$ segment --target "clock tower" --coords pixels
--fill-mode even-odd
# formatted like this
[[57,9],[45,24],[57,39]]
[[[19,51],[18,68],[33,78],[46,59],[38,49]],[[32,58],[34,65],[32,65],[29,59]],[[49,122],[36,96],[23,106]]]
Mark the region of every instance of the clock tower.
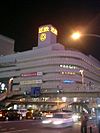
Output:
[[38,46],[39,48],[48,46],[53,44],[56,43],[57,37],[57,33],[58,35],[57,29],[51,25],[45,25],[40,27],[39,26],[38,35]]

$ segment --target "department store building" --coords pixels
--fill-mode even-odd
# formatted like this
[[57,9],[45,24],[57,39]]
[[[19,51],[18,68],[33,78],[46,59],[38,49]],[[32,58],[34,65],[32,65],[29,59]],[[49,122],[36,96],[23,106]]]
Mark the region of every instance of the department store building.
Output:
[[25,94],[27,95],[29,94],[34,97],[51,97],[62,96],[71,98],[78,97],[90,98],[93,97],[95,98],[100,97],[100,62],[92,56],[90,55],[88,56],[78,51],[65,49],[63,45],[57,42],[57,35],[58,33],[56,28],[51,25],[45,25],[40,27],[39,26],[38,37],[38,47],[33,47],[33,49],[27,51],[10,54],[8,55],[0,56],[0,81],[5,83],[7,87],[8,93],[7,91],[7,96],[9,97],[13,95],[21,95]]

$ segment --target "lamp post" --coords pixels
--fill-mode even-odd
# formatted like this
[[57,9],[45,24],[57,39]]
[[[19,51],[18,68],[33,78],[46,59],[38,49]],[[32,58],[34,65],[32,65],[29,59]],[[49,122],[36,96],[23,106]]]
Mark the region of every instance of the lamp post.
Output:
[[[80,39],[82,36],[86,36],[93,37],[100,38],[100,35],[96,34],[86,33],[85,34],[78,31],[73,33],[72,32],[71,39],[76,40]],[[84,70],[80,70],[79,72],[81,73],[82,77],[82,83],[84,86]]]
[[87,33],[85,34],[78,31],[76,32],[74,32],[71,36],[71,37],[73,40],[77,40],[81,38],[83,36],[88,36],[100,38],[100,35],[96,34]]
[[[86,33],[85,34],[78,31],[76,32],[74,32],[71,36],[71,37],[73,40],[77,40],[81,38],[83,36],[88,36],[93,37],[100,38],[100,35],[96,34]],[[81,73],[82,79],[82,84],[84,84],[84,70],[80,70],[79,72]]]
[[[76,40],[80,39],[82,36],[86,37],[84,36],[93,37],[100,38],[100,35],[96,34],[87,33],[89,34],[85,33],[87,34],[85,34],[78,31],[76,32],[75,32],[71,35],[71,39]],[[84,86],[84,70],[80,70],[79,72],[81,73],[82,77],[82,83]],[[98,129],[99,133],[100,133],[100,117],[97,113],[97,119],[99,116],[98,125]],[[96,109],[99,110],[99,107]],[[91,131],[92,133],[92,130]]]

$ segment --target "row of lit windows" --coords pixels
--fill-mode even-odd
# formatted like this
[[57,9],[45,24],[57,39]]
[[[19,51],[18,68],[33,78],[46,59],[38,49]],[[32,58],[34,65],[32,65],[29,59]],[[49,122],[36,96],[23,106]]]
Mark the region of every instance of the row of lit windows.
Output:
[[65,65],[60,65],[60,67],[65,68],[73,69],[77,69],[77,67],[73,65],[67,64],[68,65],[63,64]]
[[66,75],[66,74],[71,75],[75,75],[77,73],[73,72],[61,72],[61,74]]

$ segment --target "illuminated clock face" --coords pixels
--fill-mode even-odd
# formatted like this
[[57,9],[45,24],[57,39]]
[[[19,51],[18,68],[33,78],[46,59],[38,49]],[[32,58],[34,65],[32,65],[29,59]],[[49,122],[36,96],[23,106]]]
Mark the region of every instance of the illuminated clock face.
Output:
[[40,40],[42,41],[45,41],[46,39],[46,33],[42,33],[40,36]]

